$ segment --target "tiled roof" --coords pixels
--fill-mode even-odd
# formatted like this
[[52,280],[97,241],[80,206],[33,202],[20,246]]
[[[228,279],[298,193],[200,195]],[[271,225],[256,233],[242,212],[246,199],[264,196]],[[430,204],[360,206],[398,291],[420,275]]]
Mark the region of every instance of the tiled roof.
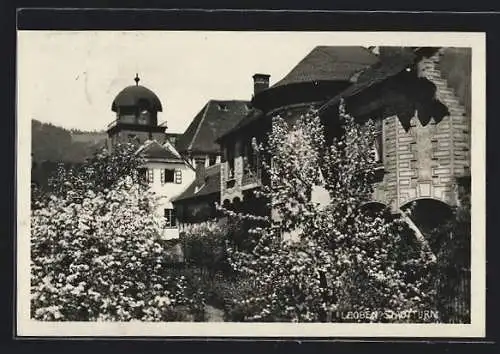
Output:
[[347,98],[355,95],[389,78],[397,75],[413,64],[417,57],[414,51],[410,49],[406,51],[402,51],[397,54],[383,59],[373,65],[362,72],[360,74],[355,82],[345,90],[325,104],[320,110],[321,111],[338,103],[341,98]]
[[[417,57],[413,49],[409,48],[406,50],[402,50],[393,55],[378,59],[370,66],[365,68],[361,71],[353,72],[348,79],[355,82],[345,90],[327,102],[319,110],[320,112],[338,103],[341,97],[347,98],[371,87],[389,78],[398,74],[414,63]],[[241,129],[256,120],[262,116],[262,112],[253,109],[240,123],[226,133],[226,135]],[[360,50],[369,51],[361,47],[316,47],[319,48],[358,48],[354,51]],[[323,57],[326,62],[328,61]],[[351,52],[349,50],[345,52]],[[300,64],[296,68],[300,66]]]
[[174,199],[174,203],[175,202],[183,200],[193,199],[202,196],[206,196],[211,194],[220,192],[220,163],[206,168],[206,179],[204,184],[200,190],[196,190],[196,179],[184,192]]
[[188,152],[186,151],[209,153],[219,153],[219,147],[216,141],[218,137],[234,127],[245,117],[249,110],[248,106],[249,102],[240,100],[210,100],[195,117],[182,136],[180,136],[177,143],[177,147],[180,152]]
[[137,153],[147,158],[156,158],[174,160],[180,160],[182,159],[176,150],[167,142],[163,146],[155,140],[148,140],[138,149]]
[[247,126],[261,118],[263,116],[263,112],[260,110],[256,108],[252,108],[245,116],[238,124],[221,135],[217,138],[217,141],[220,141],[220,139],[231,134],[232,133],[242,129]]
[[366,48],[358,46],[317,46],[303,59],[281,80],[271,87],[271,88],[297,83],[319,81],[348,81],[353,74],[370,66],[378,61],[378,57]]

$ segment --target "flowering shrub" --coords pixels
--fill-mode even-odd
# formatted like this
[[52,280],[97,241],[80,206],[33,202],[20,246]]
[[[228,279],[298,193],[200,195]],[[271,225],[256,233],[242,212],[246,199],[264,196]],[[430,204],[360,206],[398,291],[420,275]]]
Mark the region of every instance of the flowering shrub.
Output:
[[184,250],[184,254],[186,263],[199,267],[209,269],[213,271],[222,270],[227,267],[226,244],[227,229],[223,222],[210,221],[192,225],[185,228],[182,235],[182,241]]
[[[255,285],[240,301],[239,311],[245,321],[342,321],[340,314],[349,311],[377,313],[426,310],[435,309],[435,292],[432,281],[435,258],[425,241],[418,239],[402,218],[391,216],[388,210],[368,212],[361,207],[371,199],[376,165],[372,147],[375,139],[374,124],[370,121],[362,125],[346,112],[342,103],[339,116],[343,133],[327,145],[320,119],[314,112],[307,114],[291,125],[278,116],[273,119],[273,126],[266,146],[262,149],[272,157],[272,166],[266,165],[271,183],[258,192],[268,199],[274,216],[269,218],[226,211],[229,216],[241,219],[259,220],[264,224],[251,230],[252,250],[246,251],[233,246],[228,248],[231,264],[236,270],[249,277]],[[323,206],[311,197],[319,187],[328,193],[329,203]],[[350,321],[380,321],[380,318],[362,317]]]
[[[133,174],[120,176],[123,171],[105,178],[100,175],[105,169],[104,164],[119,164],[125,161],[135,162],[132,149],[126,149],[98,155],[79,171],[90,171],[82,175],[72,171],[63,171],[55,180],[56,192],[31,212],[31,316],[40,320],[110,320],[127,321],[133,319],[147,321],[185,320],[187,312],[198,312],[203,305],[203,294],[194,292],[185,278],[169,276],[165,250],[158,237],[162,225],[154,214],[155,198],[146,187],[136,182]],[[108,171],[119,171],[120,167],[110,166]],[[188,311],[178,311],[179,307],[186,308]]]

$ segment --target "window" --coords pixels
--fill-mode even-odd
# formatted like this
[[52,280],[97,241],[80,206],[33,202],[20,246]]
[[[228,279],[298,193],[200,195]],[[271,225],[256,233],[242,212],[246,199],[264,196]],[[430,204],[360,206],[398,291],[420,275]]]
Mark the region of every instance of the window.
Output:
[[163,172],[163,183],[174,183],[175,179],[175,170],[171,169],[165,169],[161,172]]
[[176,214],[175,209],[164,209],[165,228],[174,228],[177,226],[176,223]]
[[378,119],[375,123],[375,135],[376,133],[375,140],[373,150],[373,151],[375,155],[375,162],[380,164],[383,163],[383,132],[382,121]]
[[154,181],[154,174],[152,169],[148,169],[147,171],[148,177],[148,181],[151,185]]
[[234,152],[235,148],[233,144],[230,144],[227,148],[227,152],[228,172],[228,179],[230,179],[234,178],[234,158],[235,160]]
[[162,183],[172,183],[181,184],[182,182],[182,170],[180,169],[166,169],[162,170]]
[[150,121],[149,117],[150,115],[148,110],[141,110],[139,114],[139,124],[148,124]]
[[149,172],[148,174],[148,169],[144,168],[140,168],[139,167],[138,172],[139,181],[143,183],[147,183],[148,182],[148,178]]
[[209,166],[215,165],[216,163],[217,156],[215,155],[210,155],[209,158]]

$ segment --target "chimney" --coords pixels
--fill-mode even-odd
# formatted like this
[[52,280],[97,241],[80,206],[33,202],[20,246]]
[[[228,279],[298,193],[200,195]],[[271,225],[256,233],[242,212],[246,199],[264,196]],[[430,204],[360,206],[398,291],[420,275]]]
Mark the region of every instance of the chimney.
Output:
[[264,90],[269,88],[269,81],[270,75],[266,74],[261,74],[257,73],[253,75],[254,89],[254,96],[258,94],[260,92]]
[[206,176],[206,169],[204,163],[202,163],[199,161],[197,161],[196,168],[195,184],[196,188],[198,188],[202,186],[205,182]]

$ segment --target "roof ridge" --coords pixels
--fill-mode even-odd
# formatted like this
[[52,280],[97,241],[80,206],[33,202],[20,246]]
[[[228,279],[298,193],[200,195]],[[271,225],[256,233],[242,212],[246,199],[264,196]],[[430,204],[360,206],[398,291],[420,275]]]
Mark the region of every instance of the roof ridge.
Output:
[[187,150],[189,151],[192,149],[194,141],[196,140],[197,135],[198,135],[204,120],[205,120],[208,110],[209,106],[213,100],[211,99],[209,99],[207,103],[205,105],[203,114],[201,119],[198,125],[191,141],[189,145]]
[[179,152],[175,148],[167,139],[164,144],[159,144],[164,148],[168,150],[178,157],[181,158],[181,156]]
[[213,102],[213,103],[226,102],[234,102],[245,103],[249,103],[250,101],[251,100],[237,99],[210,99],[208,102],[208,103]]

